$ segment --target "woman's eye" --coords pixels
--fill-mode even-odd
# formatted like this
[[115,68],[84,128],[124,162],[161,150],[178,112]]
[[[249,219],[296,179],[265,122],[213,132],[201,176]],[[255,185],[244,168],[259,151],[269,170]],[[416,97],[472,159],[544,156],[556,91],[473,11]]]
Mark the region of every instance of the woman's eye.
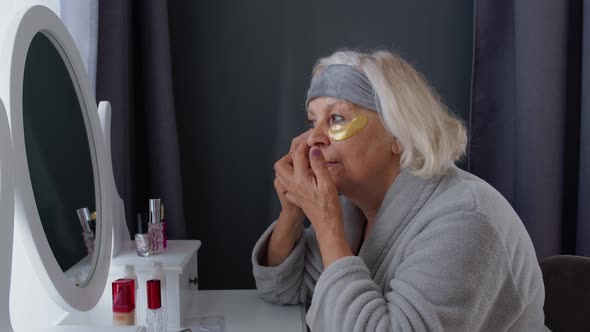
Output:
[[331,117],[331,122],[334,124],[339,124],[345,121],[344,117],[341,116],[337,114],[332,114]]
[[315,126],[315,120],[308,119],[307,121],[308,125],[310,128],[314,128]]

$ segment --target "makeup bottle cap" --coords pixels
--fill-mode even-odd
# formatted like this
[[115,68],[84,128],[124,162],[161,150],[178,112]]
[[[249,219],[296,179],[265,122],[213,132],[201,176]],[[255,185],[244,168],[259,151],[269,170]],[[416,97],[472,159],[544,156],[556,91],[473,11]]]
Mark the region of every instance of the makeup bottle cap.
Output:
[[81,225],[83,230],[83,232],[87,233],[91,231],[90,225],[91,215],[90,211],[86,206],[85,208],[81,208],[77,210],[76,211]]
[[137,215],[137,233],[140,234],[145,234],[145,212],[138,212]]
[[112,286],[112,308],[113,312],[124,313],[132,312],[135,308],[135,281],[132,279],[121,278],[113,281]]
[[160,203],[161,203],[160,199],[149,199],[149,222],[152,223],[157,223],[161,222],[160,209]]
[[157,309],[161,307],[161,285],[160,280],[156,279],[151,279],[146,282],[147,296],[147,305],[149,309]]

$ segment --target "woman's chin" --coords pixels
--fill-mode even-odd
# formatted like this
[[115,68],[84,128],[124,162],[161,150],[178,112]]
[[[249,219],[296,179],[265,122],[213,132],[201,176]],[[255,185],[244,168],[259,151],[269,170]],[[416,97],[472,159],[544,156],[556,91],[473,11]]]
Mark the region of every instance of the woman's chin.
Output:
[[331,163],[329,164],[328,165],[328,170],[331,176],[331,178],[338,188],[342,181],[344,176],[344,169],[341,164],[335,163]]

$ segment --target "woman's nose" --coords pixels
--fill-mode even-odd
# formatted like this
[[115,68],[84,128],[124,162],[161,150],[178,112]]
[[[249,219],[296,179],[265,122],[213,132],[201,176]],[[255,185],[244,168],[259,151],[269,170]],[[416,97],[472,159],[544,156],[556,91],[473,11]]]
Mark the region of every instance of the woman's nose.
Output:
[[311,132],[307,139],[308,146],[312,147],[312,146],[316,145],[320,146],[321,145],[329,145],[330,141],[328,136],[327,135],[327,128],[324,128],[324,126],[317,126],[311,129],[310,128]]

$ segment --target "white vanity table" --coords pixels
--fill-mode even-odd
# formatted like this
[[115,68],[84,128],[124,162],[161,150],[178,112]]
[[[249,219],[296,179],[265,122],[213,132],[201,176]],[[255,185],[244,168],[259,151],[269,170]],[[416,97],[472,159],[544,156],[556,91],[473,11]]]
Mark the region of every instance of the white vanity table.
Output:
[[307,332],[307,327],[305,321],[305,311],[303,305],[296,305],[280,306],[271,304],[261,299],[258,295],[256,290],[201,290],[194,308],[194,311],[199,313],[203,317],[225,317],[225,332],[272,332],[276,331],[285,332]]
[[[0,331],[142,331],[145,312],[145,282],[152,274],[155,260],[163,264],[167,282],[166,301],[169,331],[179,331],[183,327],[192,327],[194,332],[199,332],[194,322],[202,317],[223,317],[225,332],[306,331],[303,306],[280,306],[267,303],[258,297],[255,290],[198,290],[197,258],[200,240],[169,241],[169,246],[163,254],[149,257],[138,257],[127,229],[122,201],[115,186],[110,149],[110,103],[101,101],[97,106],[78,50],[62,22],[51,10],[41,6],[32,6],[5,24],[7,36],[3,36],[0,58],[0,98],[4,101],[6,109],[0,108],[0,216],[9,221],[0,225],[0,261],[4,266],[0,271],[0,293],[5,295],[0,302]],[[136,308],[138,320],[136,326],[121,327],[112,325],[111,281],[123,276],[123,269],[126,264],[134,265],[139,283],[139,292]],[[55,230],[55,224],[64,223],[64,228],[80,227],[78,221],[69,219],[70,212],[86,205],[96,211],[94,253],[88,255],[81,239],[81,228],[68,235]],[[44,145],[62,134],[66,137],[55,146],[68,152],[68,160],[74,165],[66,177],[73,177],[74,189],[81,189],[87,196],[81,205],[77,194],[61,192],[63,178],[51,178],[57,168],[51,162],[63,162],[63,158],[44,154]],[[62,63],[48,68],[68,79],[71,98],[66,104],[53,104],[39,96],[30,83],[44,83],[40,89],[52,90],[54,77],[42,70],[44,61],[54,56]],[[61,119],[78,118],[77,127],[69,122],[57,131],[44,132],[47,120],[55,118]],[[82,250],[67,252],[69,241],[82,243]],[[84,277],[77,286],[72,277],[79,271]],[[85,177],[75,178],[76,173],[87,165]],[[82,152],[67,147],[81,142]],[[57,188],[51,195],[43,194],[46,187]],[[28,51],[45,47],[40,56]],[[77,138],[67,136],[70,130],[79,132]],[[48,161],[48,166],[39,167],[39,160]],[[63,113],[68,106],[71,113]]]
[[[124,275],[124,266],[129,264],[134,265],[141,286],[152,272],[153,263],[158,261],[163,263],[168,285],[167,298],[169,314],[169,331],[178,331],[188,327],[198,332],[199,321],[204,318],[223,318],[224,331],[229,332],[306,332],[305,311],[302,305],[279,306],[268,303],[259,297],[256,290],[198,290],[196,265],[197,253],[201,243],[195,240],[169,240],[166,254],[147,257],[140,257],[136,254],[134,246],[130,245],[122,250],[120,254],[112,259],[109,283]],[[79,326],[110,327],[112,316],[110,299],[111,295],[108,286],[97,306],[88,312],[78,312],[69,314],[60,322],[60,326]],[[138,324],[142,324],[145,318],[145,312],[137,312]],[[145,292],[140,290],[138,302],[145,302]]]
[[[191,328],[192,332],[199,332],[199,320],[212,318],[223,318],[224,332],[307,332],[305,320],[305,311],[302,305],[277,306],[262,300],[258,295],[256,290],[249,289],[247,290],[200,290],[192,301],[192,305],[188,309],[187,322],[180,328],[168,328],[169,332],[181,331],[187,328]],[[112,327],[106,326],[93,326],[77,321],[72,317],[67,317],[62,323],[68,328],[81,328],[85,331],[107,331]],[[55,331],[68,331],[63,325]],[[136,328],[129,328],[128,331],[136,331]],[[117,331],[125,331],[118,328]],[[80,331],[74,329],[70,331]]]

